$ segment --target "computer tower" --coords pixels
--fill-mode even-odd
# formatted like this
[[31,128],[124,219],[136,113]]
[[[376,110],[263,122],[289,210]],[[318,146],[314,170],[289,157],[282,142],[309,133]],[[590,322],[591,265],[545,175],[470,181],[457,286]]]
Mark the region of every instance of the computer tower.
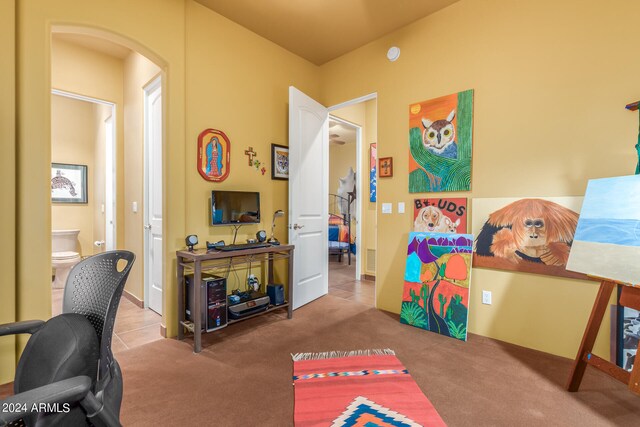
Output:
[[[208,332],[228,326],[227,325],[227,300],[226,279],[215,275],[203,273],[200,286],[201,298],[201,320],[202,330]],[[186,296],[185,307],[185,319],[193,322],[191,310],[194,275],[188,273],[185,277],[185,292]]]

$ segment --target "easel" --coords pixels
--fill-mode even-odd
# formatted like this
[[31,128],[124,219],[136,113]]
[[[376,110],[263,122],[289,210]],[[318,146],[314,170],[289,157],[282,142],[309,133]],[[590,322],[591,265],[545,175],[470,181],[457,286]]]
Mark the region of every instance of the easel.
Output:
[[628,284],[606,279],[600,279],[601,283],[585,332],[574,363],[570,378],[566,385],[567,391],[574,392],[578,390],[587,366],[590,365],[602,371],[612,377],[628,385],[629,389],[640,396],[640,363],[635,363],[630,373],[614,364],[591,353],[611,295],[614,288],[621,287],[619,302],[620,305],[638,310],[640,310],[640,288]]

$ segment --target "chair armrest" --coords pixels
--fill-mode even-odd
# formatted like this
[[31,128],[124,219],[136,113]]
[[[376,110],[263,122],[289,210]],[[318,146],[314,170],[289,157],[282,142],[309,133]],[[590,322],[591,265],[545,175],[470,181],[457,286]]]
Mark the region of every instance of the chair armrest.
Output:
[[25,321],[21,321],[12,323],[0,324],[0,336],[12,335],[25,333],[32,334],[42,327],[45,322],[41,320],[29,320]]
[[90,391],[92,382],[90,378],[86,376],[78,376],[69,379],[60,381],[17,394],[0,401],[0,426],[5,426],[9,423],[19,419],[33,412],[39,412],[40,405],[45,404],[59,404],[58,410],[65,411],[64,403],[73,403],[78,402],[84,399]]

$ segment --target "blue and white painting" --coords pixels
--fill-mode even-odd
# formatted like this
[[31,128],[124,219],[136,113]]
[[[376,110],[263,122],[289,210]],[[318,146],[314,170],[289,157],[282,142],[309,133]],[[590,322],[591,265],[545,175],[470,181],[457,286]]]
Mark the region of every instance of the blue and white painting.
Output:
[[640,175],[589,180],[574,239],[566,269],[634,285],[640,285],[640,223]]
[[370,202],[376,202],[377,198],[377,143],[371,143],[370,146]]

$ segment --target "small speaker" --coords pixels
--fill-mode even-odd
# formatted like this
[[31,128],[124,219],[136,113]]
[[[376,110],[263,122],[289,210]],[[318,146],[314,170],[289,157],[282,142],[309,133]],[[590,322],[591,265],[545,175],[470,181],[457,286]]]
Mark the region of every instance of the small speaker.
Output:
[[273,305],[279,305],[284,304],[285,300],[284,295],[284,289],[283,285],[279,284],[269,284],[267,287],[267,293],[270,299],[270,303]]

